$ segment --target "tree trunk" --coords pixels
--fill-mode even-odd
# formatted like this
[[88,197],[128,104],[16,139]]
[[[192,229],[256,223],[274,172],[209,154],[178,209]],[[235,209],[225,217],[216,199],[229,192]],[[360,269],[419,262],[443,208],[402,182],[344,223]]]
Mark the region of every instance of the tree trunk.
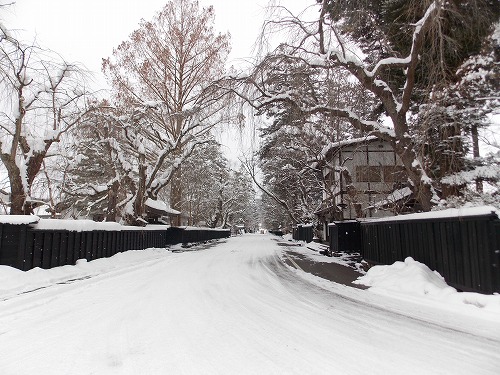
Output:
[[341,173],[345,184],[345,189],[349,198],[350,204],[354,207],[357,218],[361,218],[365,217],[362,210],[362,205],[358,201],[358,192],[353,183],[351,175],[347,169],[343,169]]
[[[473,125],[471,129],[472,144],[473,150],[473,156],[474,158],[478,158],[480,157],[479,144],[478,125]],[[476,181],[476,191],[479,193],[483,193],[483,184],[482,180],[478,179]]]
[[[173,176],[171,181],[170,204],[171,207],[176,210],[182,212],[182,206],[181,208],[182,202],[182,171],[180,166],[176,171],[173,172]],[[181,222],[179,214],[174,221],[176,221],[174,225],[180,226]]]
[[393,143],[393,148],[398,156],[400,156],[402,162],[408,175],[409,180],[412,185],[412,190],[417,201],[420,205],[421,209],[426,212],[431,210],[433,205],[432,203],[433,193],[431,183],[426,177],[425,173],[415,154],[414,149],[411,144],[412,140],[406,137]]
[[20,175],[14,176],[9,176],[11,188],[11,202],[10,215],[27,215],[31,212],[27,212],[26,201],[26,196],[23,185],[21,180]]
[[139,158],[139,180],[137,186],[137,190],[135,193],[132,204],[132,212],[128,212],[124,215],[124,219],[129,225],[142,226],[146,225],[143,218],[145,212],[145,208],[144,201],[145,203],[146,181],[146,174],[145,155],[140,153]]
[[145,208],[144,201],[145,203],[146,183],[146,172],[147,168],[145,164],[145,155],[140,153],[139,158],[139,182],[134,203],[134,213],[137,220],[142,219],[145,213]]
[[[438,146],[440,150],[438,153],[439,157],[440,173],[440,179],[448,175],[458,172],[462,169],[462,152],[461,131],[460,127],[455,123],[451,124],[446,124],[441,126],[440,131],[440,143]],[[459,196],[464,186],[450,185],[442,184],[441,189],[442,189],[443,199],[452,196]]]
[[219,196],[217,204],[217,209],[215,221],[214,223],[214,227],[218,227],[217,226],[220,220],[222,226],[224,224],[223,205],[222,191],[219,191]]
[[14,159],[8,154],[1,154],[0,158],[7,170],[9,180],[10,184],[10,215],[25,215],[30,213],[26,211],[26,194],[23,182],[21,177],[21,173]]
[[116,208],[118,199],[118,192],[120,185],[119,181],[115,180],[112,184],[108,190],[108,203],[107,208],[106,221],[110,222],[112,221],[116,221],[117,212]]

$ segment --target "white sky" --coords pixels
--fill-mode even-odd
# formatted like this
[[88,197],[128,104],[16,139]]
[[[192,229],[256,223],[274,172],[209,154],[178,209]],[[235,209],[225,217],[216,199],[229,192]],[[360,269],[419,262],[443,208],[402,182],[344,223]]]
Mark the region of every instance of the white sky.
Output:
[[[58,52],[69,62],[78,62],[96,74],[96,88],[106,87],[105,81],[100,72],[101,66],[101,59],[111,56],[113,50],[136,29],[141,18],[148,20],[152,19],[153,15],[163,7],[168,0],[12,0],[15,4],[4,8],[0,12],[0,19],[8,29],[25,30],[20,36],[27,38],[26,42],[35,37],[40,45]],[[215,27],[218,32],[230,32],[232,41],[232,50],[228,64],[237,66],[242,64],[242,59],[250,57],[261,26],[266,17],[266,7],[270,1],[282,4],[297,14],[309,5],[314,4],[315,0],[199,0],[202,7],[213,5],[215,10]],[[0,4],[8,4],[10,0],[0,0]],[[488,135],[490,142],[492,137]]]
[[[123,41],[136,29],[141,18],[148,20],[165,5],[168,0],[98,0],[73,1],[63,0],[14,0],[15,4],[2,10],[0,17],[7,28],[23,30],[22,36],[30,39],[34,37],[40,45],[59,53],[70,62],[79,62],[89,70],[100,74],[101,59],[111,56],[113,48],[118,46]],[[253,46],[265,17],[268,0],[199,0],[202,7],[213,5],[215,10],[216,31],[224,33],[229,31],[232,38],[232,50],[229,63],[233,65],[240,65],[241,59],[251,56]],[[293,9],[299,10],[308,5],[308,0],[282,0],[281,3]],[[0,4],[7,4],[9,0],[0,0]]]
[[[168,0],[39,0],[12,0],[15,4],[4,8],[0,12],[0,21],[10,30],[18,30],[18,35],[26,44],[35,38],[39,45],[57,52],[68,62],[79,63],[95,75],[95,89],[106,88],[106,83],[101,71],[101,60],[112,55],[112,50],[128,37],[138,26],[141,19],[151,20],[156,12],[160,11]],[[266,8],[270,3],[283,5],[297,14],[309,5],[314,4],[314,0],[198,0],[202,7],[213,5],[215,12],[215,32],[230,33],[232,50],[227,65],[242,66],[245,59],[250,58],[261,27],[266,17]],[[234,161],[246,146],[242,146],[242,138],[252,138],[249,134],[239,136],[237,131],[230,131],[223,136],[222,142],[226,147],[225,154]],[[0,0],[0,4],[8,4],[11,0]]]

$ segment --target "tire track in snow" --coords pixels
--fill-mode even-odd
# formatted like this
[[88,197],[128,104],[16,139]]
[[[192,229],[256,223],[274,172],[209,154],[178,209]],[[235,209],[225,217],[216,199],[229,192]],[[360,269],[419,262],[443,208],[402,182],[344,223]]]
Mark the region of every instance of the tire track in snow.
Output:
[[[406,316],[388,300],[363,291],[319,282],[284,264],[280,258],[282,249],[267,236],[256,235],[233,238],[206,251],[171,254],[163,259],[97,279],[90,279],[64,286],[67,292],[57,294],[57,288],[39,292],[11,301],[12,307],[19,306],[15,316],[3,316],[0,303],[0,325],[9,325],[10,331],[0,337],[0,351],[5,359],[0,362],[0,374],[34,373],[54,375],[68,373],[75,375],[93,373],[120,374],[156,374],[160,373],[187,374],[338,374],[496,373],[497,343],[487,339],[438,326],[435,320],[429,324],[416,313]],[[21,308],[30,304],[23,299],[38,303],[28,309]],[[12,349],[23,346],[23,353]]]

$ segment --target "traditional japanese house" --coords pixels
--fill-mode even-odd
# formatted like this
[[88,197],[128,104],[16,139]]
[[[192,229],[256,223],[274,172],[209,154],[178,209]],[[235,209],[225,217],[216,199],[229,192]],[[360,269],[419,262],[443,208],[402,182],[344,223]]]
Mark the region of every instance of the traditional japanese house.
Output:
[[394,151],[390,143],[373,136],[369,136],[333,143],[323,151],[324,159],[321,165],[326,188],[323,201],[316,213],[325,226],[330,222],[338,220],[347,220],[359,218],[392,216],[398,213],[412,211],[414,207],[414,201],[407,183],[407,177],[400,159]]

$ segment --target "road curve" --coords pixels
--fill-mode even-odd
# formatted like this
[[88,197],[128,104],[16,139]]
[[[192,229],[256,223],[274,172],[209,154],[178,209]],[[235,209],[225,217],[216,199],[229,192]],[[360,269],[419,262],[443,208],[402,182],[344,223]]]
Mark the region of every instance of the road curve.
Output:
[[373,374],[497,374],[500,343],[497,326],[483,335],[473,329],[474,321],[467,321],[467,330],[448,321],[448,315],[426,320],[426,312],[407,315],[392,301],[385,302],[365,291],[339,286],[340,293],[321,287],[282,262],[282,249],[271,236],[261,235],[238,236],[205,250],[180,253],[166,252],[153,261],[104,275],[34,292],[0,303],[0,375],[32,374]]

